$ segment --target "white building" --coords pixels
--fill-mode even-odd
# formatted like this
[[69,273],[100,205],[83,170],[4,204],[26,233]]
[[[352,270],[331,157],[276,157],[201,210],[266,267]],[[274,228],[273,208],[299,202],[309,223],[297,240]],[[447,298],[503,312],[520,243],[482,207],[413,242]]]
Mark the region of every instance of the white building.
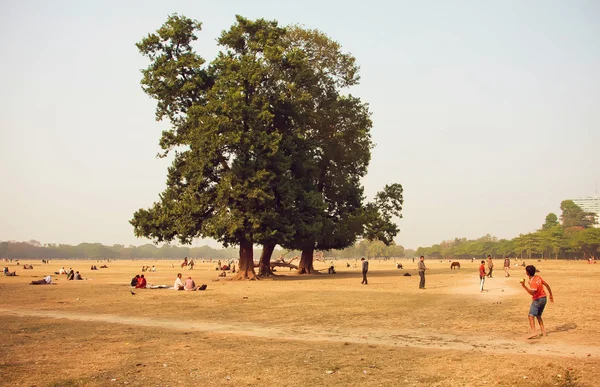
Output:
[[[600,196],[589,196],[587,197],[581,197],[573,199],[572,200],[575,204],[579,206],[583,211],[595,213],[596,215],[600,216]],[[598,225],[595,226],[598,227]]]

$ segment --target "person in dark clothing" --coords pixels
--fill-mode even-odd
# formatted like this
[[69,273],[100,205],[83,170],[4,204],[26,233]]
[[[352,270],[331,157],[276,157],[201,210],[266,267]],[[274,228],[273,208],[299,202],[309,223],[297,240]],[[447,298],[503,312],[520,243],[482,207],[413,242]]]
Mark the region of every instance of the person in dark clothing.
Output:
[[490,254],[489,256],[488,254],[487,258],[488,272],[487,276],[490,278],[493,278],[492,275],[493,268],[494,264],[492,259]]
[[130,284],[132,287],[136,287],[138,283],[138,280],[140,276],[138,275],[136,275],[136,276],[132,278]]
[[424,289],[425,287],[425,272],[427,269],[424,262],[424,256],[420,256],[420,259],[418,263],[419,274],[420,278],[419,289]]
[[368,261],[366,261],[364,257],[362,259],[361,257],[362,267],[362,273],[363,279],[361,283],[362,284],[368,284],[367,278],[368,266]]

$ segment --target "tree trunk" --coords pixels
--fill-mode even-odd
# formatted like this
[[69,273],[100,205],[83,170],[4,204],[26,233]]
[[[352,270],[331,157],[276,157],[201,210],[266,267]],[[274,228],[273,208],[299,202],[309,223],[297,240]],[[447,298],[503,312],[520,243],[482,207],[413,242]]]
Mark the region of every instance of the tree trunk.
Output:
[[240,249],[239,272],[231,279],[240,280],[244,280],[248,279],[253,280],[257,279],[254,269],[253,252],[253,243],[244,239],[240,243]]
[[298,274],[310,274],[314,271],[313,264],[314,245],[311,245],[302,249],[301,257],[300,262],[298,268]]
[[261,254],[259,266],[259,277],[267,277],[273,275],[271,268],[270,262],[271,260],[272,254],[276,245],[275,243],[265,243]]

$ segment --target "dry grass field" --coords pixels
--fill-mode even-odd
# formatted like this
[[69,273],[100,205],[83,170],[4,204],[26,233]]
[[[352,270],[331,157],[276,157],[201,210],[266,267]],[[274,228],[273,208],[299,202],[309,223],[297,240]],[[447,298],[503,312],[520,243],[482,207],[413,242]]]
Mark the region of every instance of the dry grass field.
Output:
[[[34,270],[25,270],[13,263],[2,263],[18,273],[17,277],[0,277],[0,323],[3,331],[0,346],[0,384],[14,386],[168,386],[224,385],[239,386],[318,386],[323,385],[408,386],[600,386],[600,294],[598,286],[600,266],[578,261],[528,261],[539,268],[542,276],[552,287],[556,302],[547,306],[544,317],[549,336],[528,341],[527,314],[531,298],[519,287],[518,279],[525,276],[522,267],[513,267],[511,278],[504,278],[501,260],[496,261],[495,277],[486,281],[487,292],[479,293],[477,263],[463,262],[460,270],[451,270],[448,262],[426,260],[429,269],[425,290],[419,290],[416,262],[401,260],[405,270],[397,270],[393,261],[370,260],[369,285],[361,285],[360,262],[335,261],[337,273],[300,276],[281,268],[277,277],[253,282],[219,279],[213,263],[198,263],[193,270],[180,270],[177,261],[112,261],[105,270],[91,271],[90,264],[101,265],[95,261],[56,261],[44,266],[38,261],[20,261],[34,264]],[[143,265],[156,265],[157,272],[145,273],[149,284],[172,285],[178,271],[209,287],[205,292],[188,292],[165,289],[137,289],[132,296],[128,283]],[[53,275],[55,285],[32,286],[27,283],[59,270],[61,266],[81,271],[86,281],[66,281],[64,276]],[[325,263],[315,262],[317,268],[325,268]]]

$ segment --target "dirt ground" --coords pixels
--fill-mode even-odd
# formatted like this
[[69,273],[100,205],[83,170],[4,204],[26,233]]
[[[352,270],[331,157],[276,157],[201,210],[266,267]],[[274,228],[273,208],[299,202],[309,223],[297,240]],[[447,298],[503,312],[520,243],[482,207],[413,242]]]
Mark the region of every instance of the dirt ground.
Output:
[[[600,334],[597,327],[600,307],[598,284],[600,266],[578,261],[524,261],[537,267],[554,292],[555,304],[548,304],[544,316],[548,337],[527,340],[530,297],[517,282],[525,276],[523,267],[511,267],[511,277],[505,279],[501,259],[495,262],[494,278],[486,279],[486,292],[479,293],[477,262],[461,261],[461,270],[450,270],[450,262],[428,260],[427,288],[419,291],[416,261],[401,259],[404,269],[396,269],[394,260],[370,260],[369,285],[362,285],[359,260],[335,260],[337,274],[296,275],[287,269],[279,269],[276,277],[257,281],[232,281],[219,277],[213,263],[198,261],[193,270],[181,269],[178,261],[52,261],[48,264],[22,260],[35,266],[29,271],[13,263],[2,263],[18,273],[18,277],[0,277],[0,321],[3,339],[0,343],[0,385],[23,386],[179,386],[187,385],[278,386],[335,385],[398,386],[595,386],[600,384]],[[206,291],[188,292],[165,289],[133,289],[127,285],[134,274],[145,274],[149,284],[172,286],[177,272],[209,286]],[[66,281],[65,276],[53,275],[55,285],[32,286],[27,283],[63,268],[80,270],[86,281]],[[156,272],[141,273],[142,265],[156,266]],[[91,265],[108,265],[107,269],[90,270]],[[329,266],[316,261],[317,269]]]

